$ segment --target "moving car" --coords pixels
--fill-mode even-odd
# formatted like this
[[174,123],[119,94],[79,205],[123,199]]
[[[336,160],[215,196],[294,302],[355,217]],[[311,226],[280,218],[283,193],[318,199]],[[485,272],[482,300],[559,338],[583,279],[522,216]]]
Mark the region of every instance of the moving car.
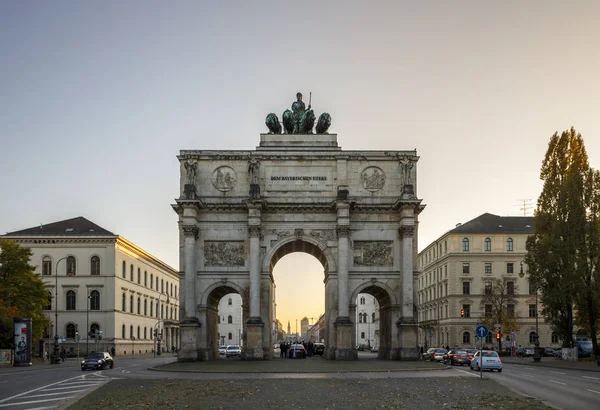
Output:
[[314,343],[313,348],[313,354],[323,356],[325,348],[325,345],[322,343]]
[[238,345],[228,345],[226,348],[225,355],[226,357],[241,356],[241,347]]
[[470,360],[466,351],[462,350],[451,350],[445,355],[443,360],[444,364],[450,364],[451,366],[456,364],[460,364],[461,366],[465,364],[470,364]]
[[[434,348],[433,352],[431,354],[426,360],[437,361],[442,363],[444,359],[444,355],[448,352],[446,349],[442,348]],[[429,354],[429,349],[428,352]]]
[[103,370],[108,367],[112,369],[114,366],[114,360],[108,352],[95,352],[89,354],[88,357],[81,362],[81,370],[84,371],[88,369],[95,370]]
[[470,366],[471,370],[488,369],[491,371],[496,370],[501,373],[502,369],[502,362],[497,352],[488,350],[484,350],[482,351],[477,351],[471,361]]
[[218,351],[219,349],[219,354],[221,355],[225,355],[227,347],[227,345],[221,345],[220,347],[219,345]]
[[301,358],[305,359],[307,355],[307,353],[303,345],[301,344],[292,344],[287,352],[288,358]]

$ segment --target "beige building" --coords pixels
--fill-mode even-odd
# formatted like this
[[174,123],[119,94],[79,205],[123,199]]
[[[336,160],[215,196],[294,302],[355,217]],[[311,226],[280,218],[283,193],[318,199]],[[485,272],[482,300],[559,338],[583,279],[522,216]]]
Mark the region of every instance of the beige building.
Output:
[[46,339],[53,345],[55,335],[59,336],[62,344],[71,355],[85,355],[88,350],[107,350],[114,346],[118,355],[150,353],[156,349],[154,333],[155,328],[162,347],[166,350],[179,346],[179,280],[177,271],[129,241],[81,217],[62,221],[9,233],[3,236],[33,251],[31,263],[42,277],[53,300],[45,311],[52,323]]
[[[481,303],[487,288],[492,284],[494,279],[500,279],[506,283],[508,299],[505,308],[515,317],[516,329],[501,329],[503,349],[511,346],[513,333],[515,346],[534,346],[536,327],[536,315],[541,309],[534,287],[529,284],[526,266],[523,261],[526,253],[526,241],[528,236],[534,233],[534,217],[503,217],[486,213],[445,233],[419,253],[418,260],[419,269],[418,288],[419,345],[426,346],[474,347],[476,343],[475,334],[476,324],[482,321],[492,306]],[[537,316],[540,346],[560,347],[560,343],[542,317]],[[497,346],[494,327],[484,342],[489,346]]]

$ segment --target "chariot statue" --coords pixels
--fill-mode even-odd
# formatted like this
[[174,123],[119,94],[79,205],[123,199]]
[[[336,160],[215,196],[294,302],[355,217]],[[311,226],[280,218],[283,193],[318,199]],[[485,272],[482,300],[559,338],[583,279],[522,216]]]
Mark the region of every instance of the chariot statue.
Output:
[[[299,91],[296,95],[297,100],[292,105],[291,110],[288,109],[283,112],[282,119],[284,132],[290,134],[312,134],[315,121],[315,115],[311,107],[310,97],[308,108],[302,100],[302,95]],[[276,114],[270,113],[266,118],[265,122],[271,134],[280,134],[282,131],[282,127]],[[327,113],[322,113],[317,123],[316,130],[316,134],[326,134],[328,129],[331,124],[331,116]]]

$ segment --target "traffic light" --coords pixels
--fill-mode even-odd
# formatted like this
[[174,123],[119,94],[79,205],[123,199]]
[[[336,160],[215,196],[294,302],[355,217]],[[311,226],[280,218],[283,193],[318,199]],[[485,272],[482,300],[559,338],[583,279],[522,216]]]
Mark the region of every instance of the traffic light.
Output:
[[156,327],[153,331],[153,335],[156,340],[157,337],[157,331]]
[[461,318],[464,318],[465,313],[464,309],[461,309],[460,314],[461,314]]
[[497,332],[499,333],[496,333],[496,340],[500,340],[501,338],[501,333]]

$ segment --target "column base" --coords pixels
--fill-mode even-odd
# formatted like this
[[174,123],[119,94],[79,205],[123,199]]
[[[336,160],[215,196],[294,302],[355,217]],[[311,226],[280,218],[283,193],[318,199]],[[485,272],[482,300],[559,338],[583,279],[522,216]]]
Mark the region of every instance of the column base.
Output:
[[354,345],[353,324],[349,317],[338,317],[334,325],[336,329],[336,335],[337,345],[335,351],[335,360],[358,360],[358,354]]
[[264,325],[260,318],[250,318],[246,323],[246,344],[242,352],[242,360],[264,360],[264,352],[262,344],[262,336]]
[[201,353],[199,346],[201,338],[201,325],[197,322],[182,322],[180,325],[180,347],[177,358],[178,362],[194,361],[207,360],[206,356],[206,352]]
[[396,324],[399,328],[399,348],[395,348],[391,349],[390,356],[395,360],[415,361],[420,359],[420,352],[418,346],[418,325],[415,319],[411,317],[404,318],[400,318]]

